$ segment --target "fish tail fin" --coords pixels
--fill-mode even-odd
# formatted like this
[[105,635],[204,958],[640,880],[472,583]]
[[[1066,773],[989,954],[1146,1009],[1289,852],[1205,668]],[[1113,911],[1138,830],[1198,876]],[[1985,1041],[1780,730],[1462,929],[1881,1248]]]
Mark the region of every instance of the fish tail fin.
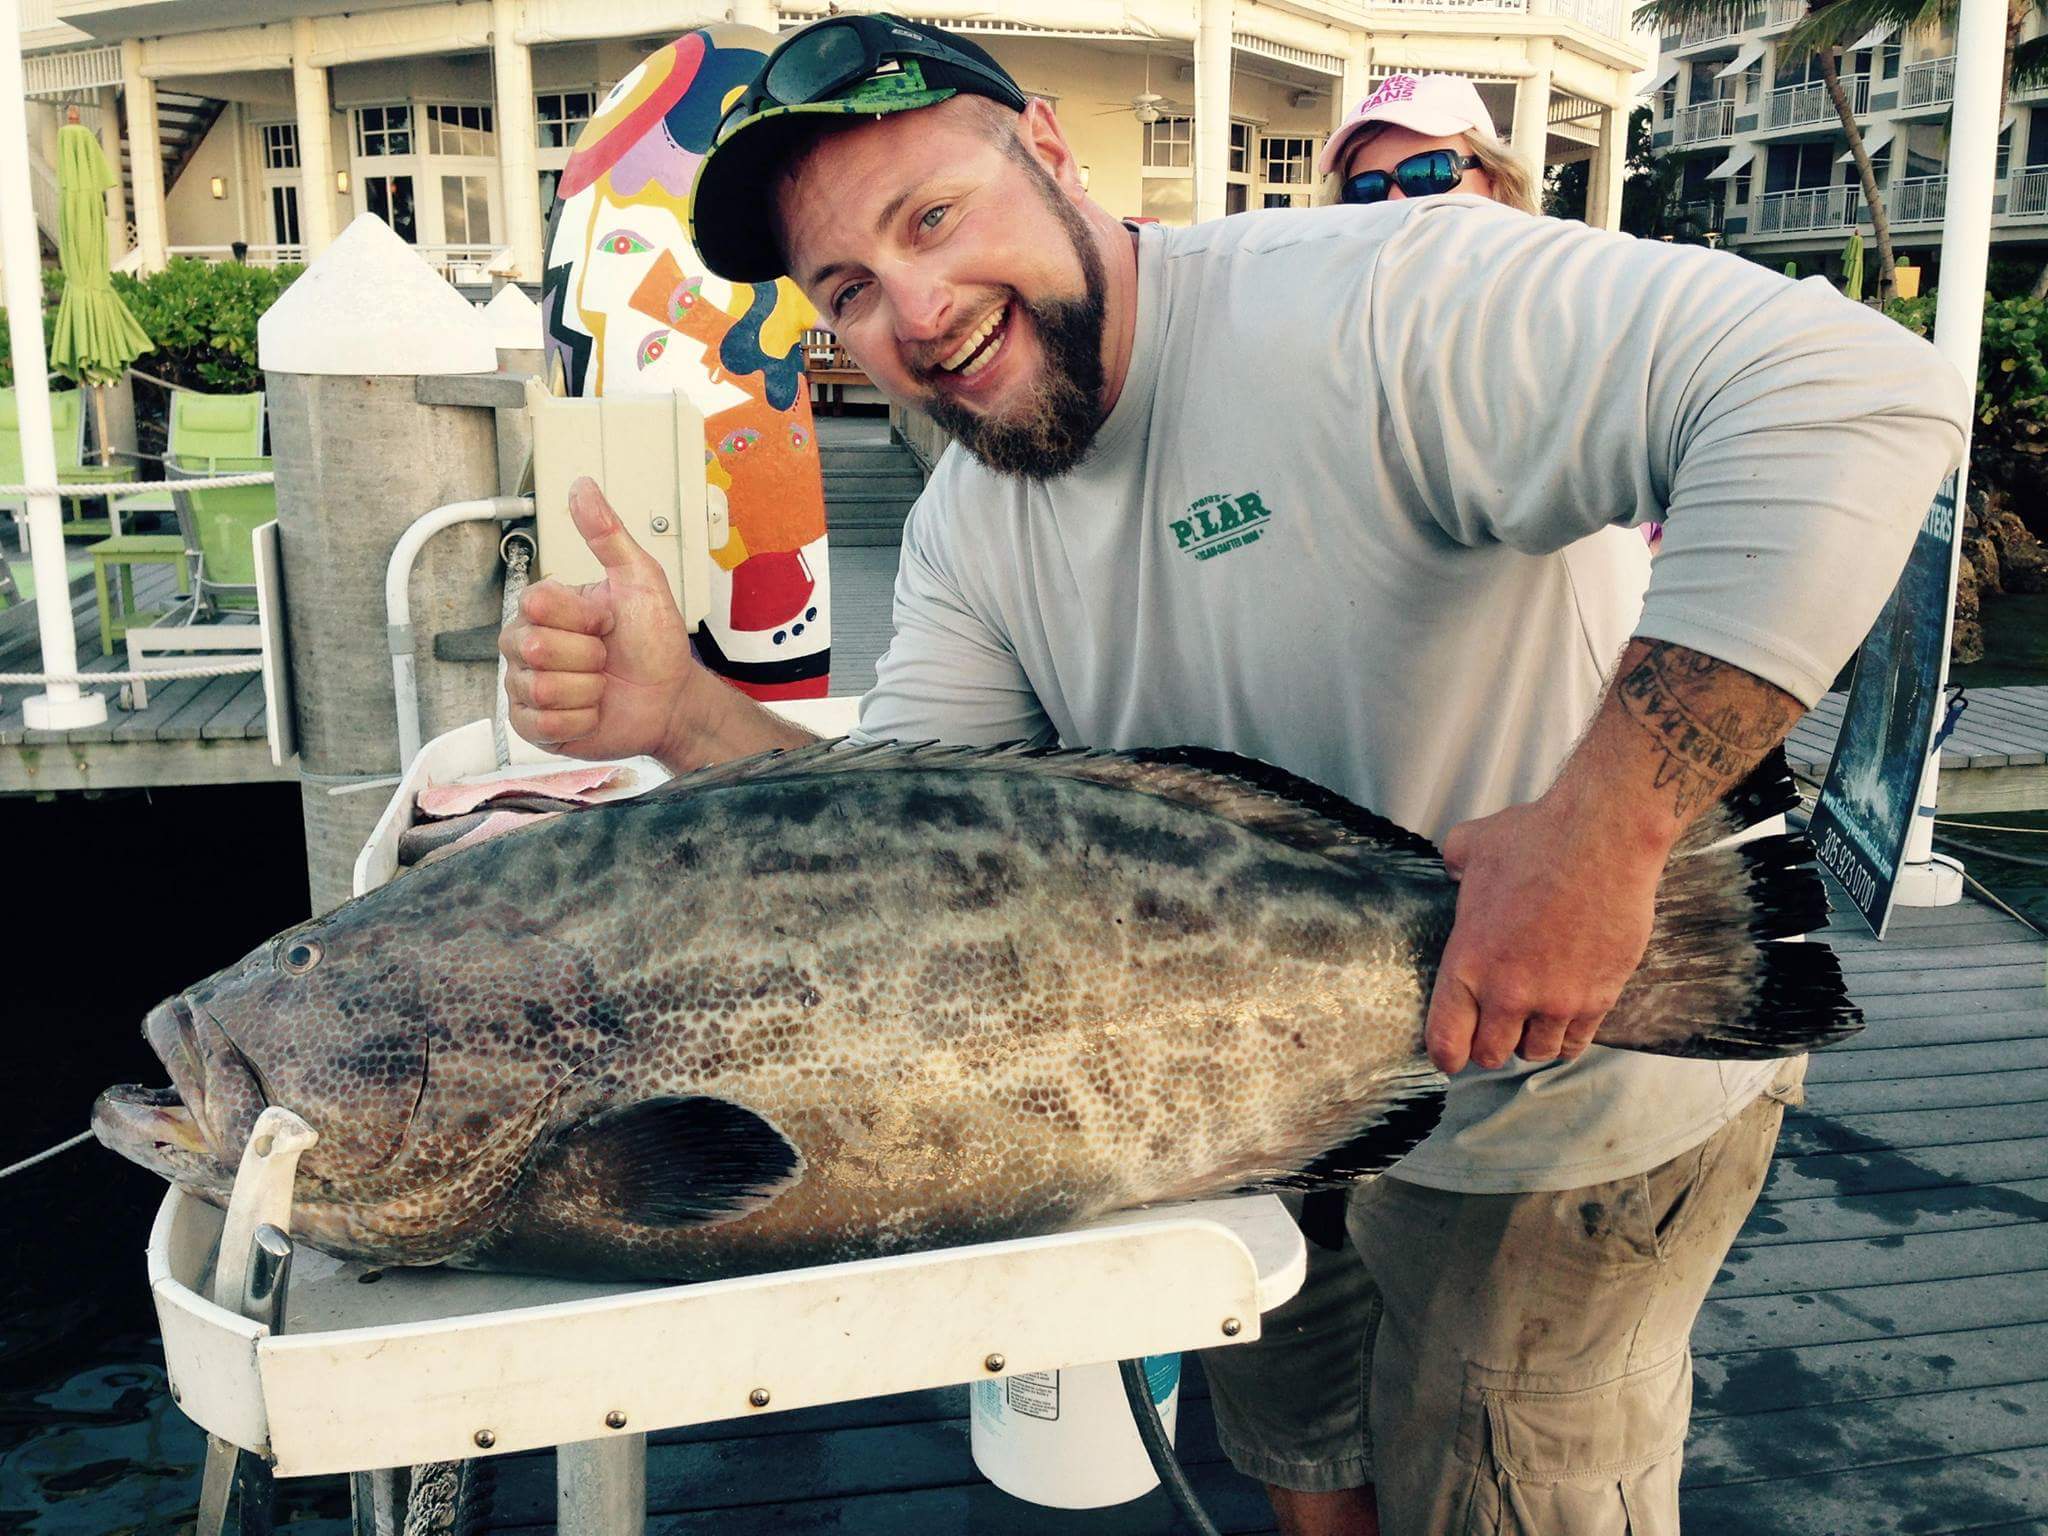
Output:
[[1823,943],[1775,943],[1824,927],[1831,907],[1805,838],[1774,834],[1729,847],[1708,846],[1793,807],[1799,796],[1781,750],[1775,751],[1691,829],[1679,845],[1658,890],[1656,918],[1644,958],[1600,1030],[1599,1044],[1666,1055],[1726,1059],[1783,1057],[1835,1043],[1862,1028],[1862,1015],[1848,997],[1838,960]]

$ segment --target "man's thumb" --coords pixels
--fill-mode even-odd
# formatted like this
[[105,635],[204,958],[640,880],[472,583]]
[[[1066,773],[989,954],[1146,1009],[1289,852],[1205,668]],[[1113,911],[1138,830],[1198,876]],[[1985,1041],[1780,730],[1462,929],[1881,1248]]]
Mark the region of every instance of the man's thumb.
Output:
[[655,560],[632,537],[595,482],[587,477],[579,477],[570,488],[569,502],[572,518],[579,532],[610,578],[634,586],[666,585],[666,579]]

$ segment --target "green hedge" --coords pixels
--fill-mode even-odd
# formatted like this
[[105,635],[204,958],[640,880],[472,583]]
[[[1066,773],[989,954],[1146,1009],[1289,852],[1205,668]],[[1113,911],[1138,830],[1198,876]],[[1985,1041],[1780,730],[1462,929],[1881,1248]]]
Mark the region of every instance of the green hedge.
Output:
[[[2039,435],[2048,413],[2048,358],[2044,358],[2044,342],[2048,342],[2048,302],[2023,296],[2005,298],[1987,297],[1979,360],[1976,438],[1980,444],[2005,444]],[[1908,300],[1890,300],[1885,307],[1886,314],[1918,335],[1932,337],[1936,297],[1931,294]]]
[[[216,393],[241,392],[261,387],[256,351],[257,321],[303,269],[297,266],[269,268],[175,258],[163,270],[141,279],[115,273],[114,285],[156,348],[137,361],[138,369],[182,387]],[[45,269],[45,330],[46,347],[63,287],[61,272]],[[13,383],[5,316],[0,313],[0,387]]]

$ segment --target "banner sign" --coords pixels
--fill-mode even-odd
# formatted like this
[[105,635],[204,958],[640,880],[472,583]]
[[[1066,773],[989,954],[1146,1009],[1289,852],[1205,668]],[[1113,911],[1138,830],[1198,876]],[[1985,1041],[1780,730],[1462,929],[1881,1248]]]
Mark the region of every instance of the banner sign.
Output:
[[1883,938],[1939,715],[1944,653],[1953,615],[1958,479],[1953,473],[1944,482],[1926,516],[1900,580],[1857,654],[1842,727],[1808,833],[1820,863],[1833,874],[1875,935]]

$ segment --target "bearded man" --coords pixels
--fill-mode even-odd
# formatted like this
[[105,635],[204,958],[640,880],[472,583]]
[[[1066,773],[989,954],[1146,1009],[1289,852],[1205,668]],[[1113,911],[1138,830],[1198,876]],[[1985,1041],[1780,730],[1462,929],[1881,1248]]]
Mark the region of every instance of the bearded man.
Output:
[[[1112,747],[1197,743],[1276,763],[1440,841],[1461,895],[1428,1014],[1429,1053],[1454,1080],[1441,1126],[1389,1174],[1366,1186],[1260,1342],[1208,1356],[1222,1443],[1236,1466],[1264,1480],[1287,1533],[1675,1531],[1694,1314],[1761,1184],[1796,1071],[1601,1050],[1599,1024],[1644,951],[1657,881],[1678,836],[1823,694],[1890,592],[1934,489],[1960,456],[1969,393],[1927,345],[1873,312],[1724,254],[1632,240],[1454,195],[1238,216],[1188,229],[1127,226],[1090,201],[1057,119],[969,40],[887,16],[833,17],[786,37],[727,117],[695,185],[691,232],[709,267],[737,283],[792,275],[877,385],[955,436],[905,528],[891,645],[860,713],[861,737]],[[661,578],[589,486],[574,511],[609,574],[591,588],[533,587],[504,639],[514,726],[534,742],[588,758],[653,752],[679,771],[809,739],[696,669]],[[1667,524],[1647,593],[1637,522]]]

